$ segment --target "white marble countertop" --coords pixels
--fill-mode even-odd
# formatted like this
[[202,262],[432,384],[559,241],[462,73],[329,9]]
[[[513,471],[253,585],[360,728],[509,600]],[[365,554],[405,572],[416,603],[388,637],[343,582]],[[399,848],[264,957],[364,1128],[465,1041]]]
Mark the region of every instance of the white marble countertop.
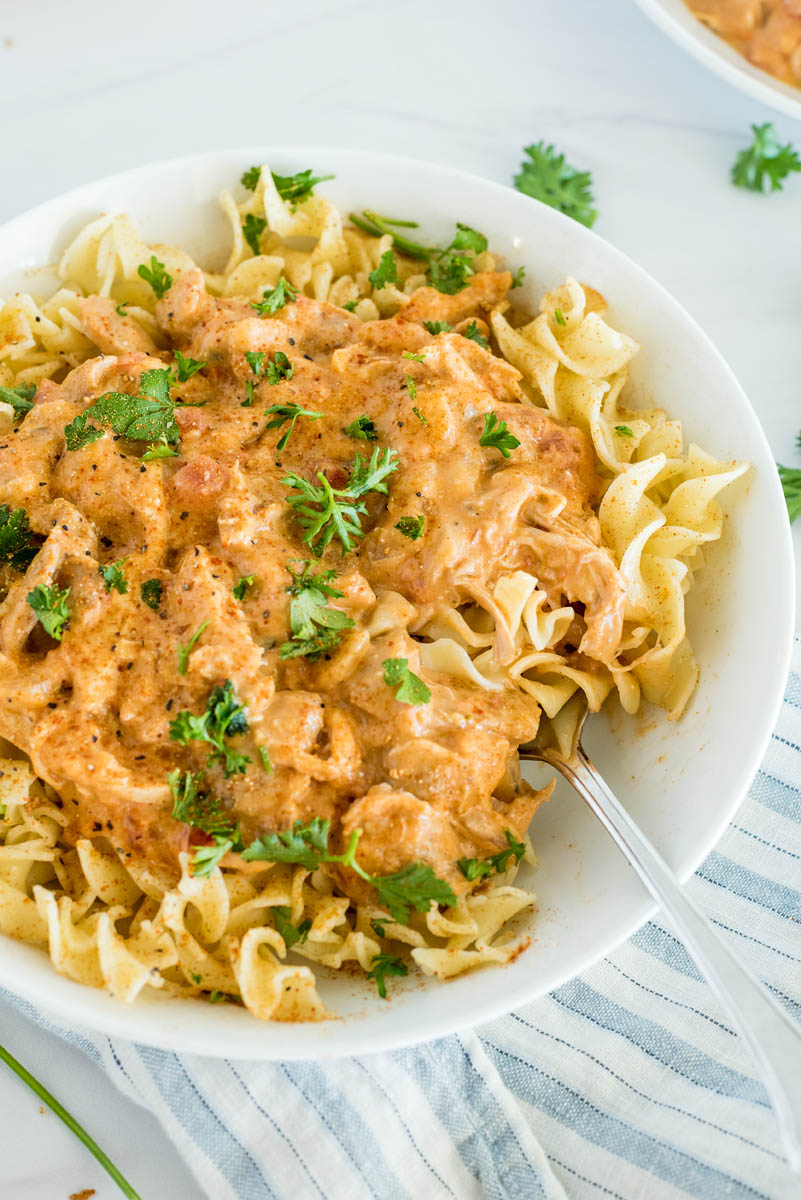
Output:
[[[84,181],[141,163],[183,153],[254,143],[313,143],[378,149],[443,162],[507,183],[518,166],[521,146],[543,138],[556,142],[574,165],[592,169],[600,217],[595,229],[650,271],[700,321],[738,374],[781,461],[801,466],[794,440],[801,425],[799,263],[801,259],[801,177],[790,178],[785,191],[765,198],[733,188],[727,175],[735,153],[749,141],[749,123],[774,120],[781,137],[801,145],[801,125],[761,107],[703,69],[654,28],[630,0],[506,0],[492,7],[477,0],[435,5],[428,0],[308,0],[296,6],[249,0],[222,9],[206,0],[140,0],[134,9],[100,0],[40,0],[35,4],[0,4],[0,109],[4,116],[0,221]],[[4,1008],[0,1010],[0,1039],[66,1103],[149,1200],[196,1200],[198,1189],[149,1114],[130,1105],[84,1056]],[[82,1187],[96,1187],[98,1200],[112,1200],[120,1193],[78,1143],[5,1068],[0,1067],[0,1195],[11,1200],[63,1200]],[[336,169],[334,153],[329,161],[307,165]]]

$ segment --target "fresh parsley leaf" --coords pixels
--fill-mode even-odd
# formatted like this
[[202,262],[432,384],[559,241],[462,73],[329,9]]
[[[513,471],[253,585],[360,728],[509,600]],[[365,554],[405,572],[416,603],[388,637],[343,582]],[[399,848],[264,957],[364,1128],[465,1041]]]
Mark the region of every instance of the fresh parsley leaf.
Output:
[[242,225],[243,236],[254,255],[260,255],[260,238],[267,226],[267,222],[265,218],[256,216],[252,213],[248,213]]
[[[177,443],[181,437],[175,418],[175,406],[170,395],[170,370],[165,368],[142,372],[139,383],[140,395],[112,392],[103,394],[64,428],[67,450],[79,450],[102,436],[102,430],[86,424],[90,416],[101,425],[110,426],[114,434],[138,441]],[[150,452],[151,457],[163,456]]]
[[485,859],[458,859],[458,865],[465,878],[472,882],[478,879],[489,876],[495,873],[503,873],[508,869],[509,859],[514,858],[514,863],[519,863],[525,855],[525,844],[515,838],[511,831],[507,829],[505,835],[508,845],[506,849]]
[[396,451],[386,448],[382,451],[375,447],[368,463],[358,453],[352,463],[350,477],[344,488],[334,490],[323,471],[317,471],[318,485],[294,473],[289,474],[282,479],[283,485],[296,489],[296,494],[287,497],[288,504],[293,508],[296,519],[305,531],[303,541],[309,545],[315,556],[319,557],[335,536],[339,539],[343,554],[351,550],[355,539],[363,537],[360,518],[368,512],[361,498],[371,492],[387,494],[388,488],[385,479],[399,467]]
[[312,872],[323,862],[332,861],[328,849],[328,838],[331,821],[316,817],[306,824],[297,819],[291,829],[264,835],[249,845],[244,851],[242,856],[245,861],[262,861],[291,863],[303,866]]
[[378,440],[378,434],[374,423],[365,412],[342,430],[347,436],[359,440],[374,441]]
[[614,431],[617,436],[628,438],[633,438],[634,434],[630,427],[626,425],[616,425]]
[[428,864],[417,861],[390,875],[371,877],[371,881],[376,889],[380,903],[388,909],[394,921],[403,925],[408,924],[411,909],[422,912],[428,912],[432,901],[451,907],[457,903],[457,897],[448,883],[438,877]]
[[128,317],[127,306],[127,302],[123,302],[114,306],[116,313],[122,317]]
[[[196,849],[192,860],[194,876],[203,877],[208,877],[219,864],[226,854],[239,848],[240,843],[228,838],[217,836],[214,840],[213,844],[201,846]],[[226,998],[223,993],[212,992],[209,998],[212,1003]]]
[[334,570],[311,575],[309,561],[301,562],[301,571],[297,573],[287,566],[292,582],[286,590],[292,597],[290,604],[290,624],[293,638],[280,647],[280,658],[305,657],[313,661],[339,644],[344,630],[354,626],[354,620],[341,611],[327,606],[325,601],[329,598],[342,598],[344,593],[330,586],[335,576]]
[[255,580],[255,575],[241,577],[232,589],[234,597],[239,601],[243,601],[250,587],[252,587]]
[[773,124],[769,122],[762,125],[752,125],[753,139],[752,145],[739,153],[731,169],[731,179],[735,186],[762,193],[782,189],[784,179],[791,173],[801,171],[801,159],[792,144],[780,145]]
[[26,600],[36,614],[45,631],[57,641],[62,641],[64,630],[70,620],[70,610],[68,604],[68,599],[71,589],[61,590],[54,586],[39,584],[27,595]]
[[141,458],[143,462],[180,456],[178,450],[169,445],[166,436],[162,436],[157,443],[152,443],[142,455]]
[[351,313],[354,313],[358,302],[357,300],[351,300],[342,305],[343,309]]
[[564,155],[557,152],[554,146],[542,141],[524,148],[524,154],[528,157],[522,162],[519,173],[514,177],[514,186],[520,191],[560,211],[588,227],[593,226],[598,214],[593,207],[592,178],[590,172],[579,172],[565,161]]
[[283,939],[287,950],[291,949],[295,944],[304,942],[312,925],[312,921],[307,918],[301,921],[297,927],[290,922],[291,910],[288,906],[277,905],[270,909],[275,927],[278,932]]
[[198,628],[185,646],[180,643],[177,644],[178,656],[178,673],[182,675],[186,674],[190,655],[194,647],[202,634],[210,622],[207,618]]
[[176,377],[177,383],[185,382],[207,365],[206,361],[195,360],[190,357],[185,357],[179,350],[175,350],[175,365],[177,369]]
[[382,254],[378,267],[369,273],[368,277],[369,281],[376,289],[380,289],[391,283],[396,283],[398,279],[397,267],[393,252],[391,249]]
[[87,424],[90,410],[86,409],[64,428],[66,450],[71,451],[77,451],[105,436],[103,430]]
[[1,504],[0,509],[0,565],[8,565],[15,571],[24,572],[38,553],[40,546],[29,526],[29,521],[24,508],[20,507],[13,510],[6,504]]
[[407,373],[404,377],[404,379],[407,389],[409,397],[412,400],[416,399],[417,393],[417,387],[415,379]]
[[417,407],[413,407],[412,411],[415,416],[420,422],[424,426],[428,426],[428,422],[426,417]]
[[472,320],[463,333],[463,336],[473,341],[484,349],[489,350],[489,343],[486,337],[481,333],[476,320]]
[[279,350],[275,352],[273,358],[267,360],[265,372],[268,383],[273,386],[278,384],[284,379],[288,380],[292,378],[294,373],[294,369],[293,365],[285,353]]
[[273,768],[268,749],[260,743],[257,748],[263,770],[268,774],[273,774]]
[[138,275],[150,285],[157,298],[161,300],[173,283],[171,275],[167,272],[164,264],[152,254],[149,266],[143,264],[138,267]]
[[280,428],[289,420],[289,425],[276,444],[276,450],[279,454],[286,446],[293,431],[298,417],[305,416],[312,420],[322,419],[323,413],[305,409],[294,403],[280,405],[273,405],[266,410],[266,415],[274,415],[274,419],[267,423],[266,429]]
[[446,248],[446,253],[453,251],[477,255],[486,251],[488,247],[488,241],[484,235],[464,224],[457,222],[457,231],[450,245]]
[[779,465],[778,470],[791,524],[801,515],[801,469],[789,468]]
[[556,322],[558,325],[565,327],[567,323],[561,308],[555,308],[553,315]]
[[261,377],[264,370],[263,361],[267,352],[261,351],[245,351],[245,357],[246,361],[252,372],[257,377]]
[[262,168],[258,165],[254,165],[245,171],[241,177],[240,183],[249,191],[255,191],[258,185]]
[[431,691],[423,681],[408,668],[408,659],[399,657],[385,660],[382,662],[384,683],[391,688],[397,688],[395,696],[398,701],[411,705],[427,704],[431,699]]
[[194,984],[198,986],[202,984],[203,978],[202,974],[189,971],[188,973],[190,979]]
[[128,558],[124,558],[106,566],[98,565],[98,572],[103,578],[106,592],[110,593],[113,588],[121,594],[126,594],[129,589],[122,568]]
[[426,360],[426,353],[416,353],[409,351],[403,351],[402,358],[419,363],[424,363]]
[[505,458],[510,458],[510,451],[520,445],[519,439],[509,432],[505,421],[498,419],[495,413],[485,413],[485,425],[479,439],[480,445],[498,449]]
[[311,195],[316,184],[335,178],[334,174],[315,178],[311,168],[291,176],[281,176],[271,171],[272,178],[280,197],[295,204]]
[[272,315],[290,302],[295,300],[299,291],[281,275],[274,288],[264,289],[262,301],[256,302],[250,302],[250,307],[254,308],[261,316]]
[[452,328],[448,322],[444,321],[423,321],[422,323],[427,332],[433,336],[435,336],[443,332],[450,332]]
[[223,686],[217,685],[209,695],[204,713],[198,716],[186,710],[179,713],[169,724],[171,740],[184,744],[193,741],[207,742],[212,748],[207,759],[208,766],[222,762],[226,778],[237,773],[244,774],[250,759],[231,749],[225,739],[246,733],[249,728],[244,704],[239,703],[231,681],[227,680]]
[[385,926],[386,922],[390,919],[386,917],[384,918],[372,918],[370,921],[370,926],[373,932],[379,937],[383,939],[387,936]]
[[457,231],[450,245],[438,253],[434,254],[430,261],[427,276],[431,285],[444,294],[456,294],[467,286],[470,278],[474,273],[473,256],[485,252],[488,244],[486,237],[470,227],[457,222]]
[[366,978],[373,980],[376,984],[378,995],[382,998],[387,999],[386,985],[385,980],[387,976],[408,976],[408,966],[400,957],[384,953],[379,953],[370,961],[370,970],[366,972]]
[[161,603],[163,588],[163,584],[161,580],[157,578],[152,578],[142,582],[140,586],[140,595],[143,602],[154,611],[158,611]]
[[417,517],[407,516],[401,517],[394,527],[404,535],[412,540],[417,540],[422,534],[425,522],[425,517],[421,515]]
[[183,772],[176,768],[168,775],[168,782],[173,799],[172,818],[192,826],[211,836],[234,840],[236,828],[235,824],[224,810],[221,800],[198,786],[204,781],[204,773]]
[[524,265],[521,265],[513,275],[511,287],[512,290],[522,287],[526,269]]
[[36,385],[31,383],[8,387],[0,386],[0,401],[10,405],[14,411],[15,419],[22,419],[33,407],[33,400],[36,390]]

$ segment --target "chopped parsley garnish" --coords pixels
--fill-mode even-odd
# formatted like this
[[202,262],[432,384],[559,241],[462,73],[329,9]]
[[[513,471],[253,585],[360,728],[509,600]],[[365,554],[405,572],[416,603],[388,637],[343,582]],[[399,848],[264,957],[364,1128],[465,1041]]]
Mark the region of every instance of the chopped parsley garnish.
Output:
[[372,958],[370,965],[370,970],[366,972],[366,978],[373,980],[376,984],[378,995],[382,998],[387,999],[386,985],[385,980],[387,976],[408,976],[408,966],[400,957],[382,952]]
[[288,906],[278,905],[270,909],[275,927],[277,931],[283,939],[287,950],[291,949],[295,944],[304,942],[312,925],[312,921],[308,918],[301,921],[297,927],[290,922],[291,910]]
[[413,406],[412,411],[415,416],[420,422],[424,426],[428,426],[428,422],[425,416],[418,407]]
[[157,298],[161,300],[173,283],[172,276],[167,272],[164,264],[152,254],[149,266],[143,264],[138,267],[138,275],[150,285]]
[[448,322],[444,321],[423,321],[422,323],[427,332],[433,336],[435,336],[443,332],[450,332],[452,328]]
[[287,501],[294,511],[295,518],[305,531],[303,540],[318,558],[335,536],[340,540],[343,554],[351,550],[355,540],[363,536],[360,517],[368,512],[362,497],[372,492],[388,494],[386,478],[399,467],[396,451],[386,448],[382,451],[375,447],[368,462],[358,453],[351,466],[351,474],[344,488],[334,489],[323,471],[317,471],[318,485],[292,472],[282,479],[283,485],[296,489],[296,494],[287,497]]
[[113,589],[122,594],[128,593],[128,583],[125,577],[122,569],[128,558],[124,558],[106,566],[98,565],[98,572],[103,578],[106,592],[110,593]]
[[119,304],[115,305],[115,309],[116,313],[122,317],[128,317],[127,306],[127,302],[124,301]]
[[379,264],[374,270],[369,273],[368,278],[373,287],[380,289],[391,283],[396,283],[398,279],[397,267],[393,252],[391,249],[382,254]]
[[412,376],[407,373],[404,377],[404,379],[407,389],[409,397],[412,400],[416,399],[417,393],[417,387],[416,382]]
[[424,363],[426,360],[426,353],[416,353],[409,351],[403,351],[402,358],[419,363]]
[[309,561],[305,560],[300,564],[301,570],[297,574],[288,564],[287,569],[293,581],[285,590],[292,596],[290,603],[290,624],[293,638],[280,647],[280,658],[305,657],[313,661],[339,644],[344,630],[353,627],[355,621],[340,610],[328,607],[325,601],[329,598],[343,598],[344,594],[330,585],[335,576],[334,570],[311,574]]
[[177,647],[178,653],[178,673],[182,675],[186,674],[190,655],[200,637],[208,625],[210,620],[206,619],[198,628],[185,646],[179,643]]
[[358,302],[357,300],[351,300],[342,305],[342,308],[351,313],[354,313]]
[[383,938],[387,937],[385,926],[386,922],[390,918],[372,918],[370,921],[370,926],[372,930],[378,937]]
[[254,255],[260,255],[260,238],[267,226],[267,222],[265,218],[256,216],[252,213],[248,213],[242,225],[243,236]]
[[268,749],[263,744],[258,744],[257,749],[263,770],[268,774],[272,774],[273,768]]
[[486,337],[481,333],[476,320],[472,320],[463,332],[463,336],[473,341],[483,348],[489,350],[489,343]]
[[264,835],[245,849],[242,856],[247,861],[258,861],[294,863],[312,871],[324,863],[339,863],[354,870],[357,874],[376,889],[381,904],[388,908],[392,919],[399,924],[408,924],[411,908],[426,913],[432,902],[452,906],[458,901],[449,884],[437,876],[429,865],[422,862],[412,863],[391,875],[373,876],[362,868],[355,857],[361,829],[353,830],[344,854],[336,855],[328,850],[330,819],[313,818],[307,825],[298,820],[290,829]]
[[239,703],[231,681],[227,680],[223,686],[217,685],[209,695],[204,713],[198,716],[186,710],[179,713],[169,724],[171,740],[184,744],[194,741],[207,742],[212,748],[207,759],[207,765],[222,763],[226,778],[237,773],[244,774],[250,759],[229,747],[224,739],[247,733],[249,728],[244,704]]
[[521,192],[554,208],[589,228],[593,225],[599,213],[593,208],[592,179],[590,172],[579,172],[565,161],[564,155],[557,152],[554,146],[541,141],[523,149],[527,159],[522,162],[519,173],[514,177],[514,186]]
[[480,445],[497,449],[506,458],[510,458],[510,451],[520,445],[519,439],[509,432],[505,421],[498,419],[495,413],[490,412],[485,414],[485,425],[479,439]]
[[140,595],[143,602],[145,604],[154,611],[158,611],[161,603],[163,588],[163,582],[157,578],[152,578],[142,582],[140,586]]
[[250,307],[254,308],[261,316],[272,315],[297,297],[299,291],[287,280],[282,275],[273,289],[264,289],[262,301],[250,302]]
[[62,640],[64,630],[70,618],[68,599],[71,589],[60,590],[55,586],[39,584],[27,595],[26,600],[35,613],[46,632],[53,638],[58,641]]
[[288,420],[289,424],[287,429],[281,436],[276,444],[276,451],[280,453],[286,446],[294,429],[297,419],[303,415],[311,420],[322,419],[323,413],[305,409],[294,403],[280,405],[273,405],[266,410],[266,415],[273,415],[273,419],[267,423],[266,429],[281,428]]
[[344,428],[343,431],[348,437],[359,440],[374,441],[378,440],[378,434],[374,423],[366,413],[360,416]]
[[105,393],[78,415],[64,430],[67,450],[79,450],[103,436],[103,430],[87,423],[89,418],[110,427],[114,433],[132,440],[158,442],[163,438],[166,443],[177,443],[180,439],[180,432],[175,420],[175,406],[170,395],[170,370],[165,368],[142,372],[139,383],[140,395],[114,392]]
[[525,853],[525,846],[523,842],[517,840],[508,828],[504,833],[508,844],[507,848],[490,857],[483,859],[458,859],[458,866],[467,880],[472,882],[478,879],[498,873],[503,873],[508,869],[510,857],[514,859],[515,865],[521,861]]
[[414,706],[428,703],[431,699],[431,693],[424,681],[410,670],[406,658],[399,657],[384,660],[382,664],[384,683],[391,688],[396,688],[395,697],[399,702]]
[[472,256],[485,252],[488,244],[486,237],[468,226],[458,223],[456,235],[448,247],[431,258],[427,274],[430,284],[442,293],[452,295],[457,293],[465,288],[474,272]]
[[294,373],[294,369],[293,365],[285,353],[280,351],[276,351],[272,359],[268,358],[265,369],[265,374],[268,384],[275,386],[283,380],[288,380],[292,378]]
[[14,419],[22,419],[33,407],[33,400],[36,390],[36,384],[31,383],[17,385],[13,387],[0,386],[0,401],[11,406],[14,411]]
[[175,350],[176,381],[180,383],[188,381],[192,376],[204,368],[207,364],[205,361],[197,360],[184,356],[179,350]]
[[143,462],[180,456],[178,450],[171,446],[167,441],[166,436],[162,436],[159,441],[150,445],[141,457]]
[[395,526],[404,536],[413,540],[417,540],[422,534],[425,522],[425,517],[421,515],[417,517],[405,516],[401,517]]
[[249,589],[253,586],[255,579],[255,575],[240,577],[232,589],[234,597],[239,601],[243,601]]
[[198,786],[204,781],[204,773],[183,772],[176,768],[168,775],[168,781],[173,800],[172,818],[196,828],[209,835],[233,839],[235,827],[225,812],[220,800]]
[[801,514],[801,469],[789,468],[779,465],[778,470],[788,511],[790,522],[794,522]]
[[524,265],[521,265],[513,275],[511,287],[512,290],[522,287],[526,269]]
[[633,438],[634,434],[630,427],[626,425],[616,425],[614,431],[617,436],[628,438]]
[[762,193],[782,189],[784,179],[792,173],[801,171],[801,159],[792,144],[781,145],[778,140],[772,122],[761,125],[752,125],[753,137],[752,145],[738,154],[731,170],[731,179],[735,186]]
[[245,357],[246,361],[252,372],[257,377],[261,377],[263,373],[263,362],[266,352],[262,351],[245,351]]
[[555,321],[561,326],[565,327],[567,323],[561,308],[556,308],[553,314]]
[[241,177],[240,183],[248,190],[255,191],[258,185],[262,168],[258,165],[254,165],[245,171]]
[[11,510],[9,505],[3,503],[0,507],[0,565],[8,565],[15,571],[24,572],[38,553],[40,546],[30,528],[27,514],[22,507]]
[[281,176],[271,171],[273,181],[279,194],[282,199],[290,201],[293,205],[311,195],[316,184],[335,178],[334,174],[318,177],[313,176],[311,168],[291,176]]

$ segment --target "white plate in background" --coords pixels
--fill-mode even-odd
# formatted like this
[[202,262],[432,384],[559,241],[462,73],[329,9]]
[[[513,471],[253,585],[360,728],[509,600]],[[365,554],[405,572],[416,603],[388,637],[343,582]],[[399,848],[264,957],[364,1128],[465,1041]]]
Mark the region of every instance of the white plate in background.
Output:
[[[653,709],[634,719],[613,710],[588,721],[586,741],[602,772],[676,871],[687,877],[720,837],[756,773],[779,710],[789,662],[795,593],[789,523],[772,456],[757,419],[731,371],[696,323],[653,279],[595,233],[509,188],[433,164],[348,150],[260,146],[163,162],[100,180],[41,205],[0,228],[0,295],[41,288],[43,278],[25,272],[54,260],[82,224],[104,211],[128,212],[147,241],[178,242],[206,265],[226,258],[228,227],[216,204],[219,190],[235,186],[244,168],[259,161],[287,174],[309,167],[338,176],[319,188],[344,210],[371,208],[417,219],[422,240],[448,241],[457,219],[481,230],[512,267],[527,266],[522,299],[531,305],[570,274],[605,293],[612,322],[641,343],[630,386],[640,403],[657,403],[682,420],[687,436],[720,458],[748,458],[755,469],[725,494],[732,515],[688,601],[688,626],[703,675],[683,721],[671,725]],[[415,975],[392,982],[390,1003],[379,999],[370,983],[320,970],[322,998],[343,1019],[307,1025],[262,1024],[241,1008],[148,993],[129,1006],[58,976],[44,951],[0,938],[0,985],[53,1013],[59,1020],[177,1051],[255,1059],[315,1058],[382,1050],[439,1036],[489,1019],[553,989],[593,964],[638,928],[655,908],[608,837],[570,789],[561,785],[531,827],[541,867],[520,879],[539,894],[539,911],[522,922],[533,943],[514,963],[441,983]]]

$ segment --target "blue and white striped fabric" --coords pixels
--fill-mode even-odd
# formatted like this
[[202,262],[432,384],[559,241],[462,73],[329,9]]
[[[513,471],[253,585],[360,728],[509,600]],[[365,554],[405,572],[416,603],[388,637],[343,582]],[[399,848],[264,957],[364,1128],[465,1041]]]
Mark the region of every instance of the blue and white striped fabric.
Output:
[[[515,1013],[468,1034],[397,1052],[332,1063],[255,1064],[176,1055],[126,1043],[61,1031],[105,1067],[122,1091],[155,1113],[198,1179],[198,1193],[219,1200],[445,1200],[597,1200],[671,1200],[689,1196],[713,1200],[798,1200],[801,1187],[784,1163],[767,1098],[745,1050],[668,924],[656,919],[592,971]],[[799,646],[776,733],[749,798],[719,846],[705,861],[691,885],[694,896],[796,1020],[801,1020],[801,650]]]

